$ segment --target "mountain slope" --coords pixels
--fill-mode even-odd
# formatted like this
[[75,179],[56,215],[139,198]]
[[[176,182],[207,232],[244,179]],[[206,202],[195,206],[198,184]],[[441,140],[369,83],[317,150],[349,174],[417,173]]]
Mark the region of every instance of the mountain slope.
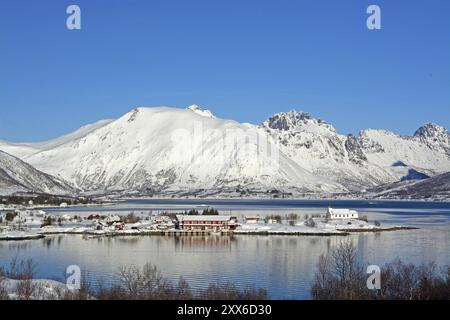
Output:
[[0,151],[0,194],[11,194],[15,192],[32,192],[39,193],[62,194],[67,194],[74,191],[69,185],[54,178],[47,174],[37,170],[30,165],[17,158],[2,151]]
[[357,136],[339,134],[332,125],[320,119],[312,118],[308,113],[293,111],[277,113],[259,126],[221,119],[214,116],[212,112],[193,105],[184,110],[166,107],[150,108],[136,108],[118,119],[100,122],[83,128],[74,133],[53,141],[37,144],[0,144],[0,149],[8,150],[42,171],[69,182],[87,192],[136,192],[140,194],[182,195],[195,194],[209,195],[220,194],[232,194],[238,196],[250,190],[264,194],[276,190],[297,195],[308,193],[350,193],[403,181],[424,179],[450,171],[449,132],[444,128],[430,123],[419,129],[413,136],[400,136],[385,130],[364,130]]
[[81,138],[94,131],[104,126],[113,121],[114,120],[101,120],[95,123],[83,126],[75,131],[52,140],[42,142],[26,143],[11,143],[4,141],[0,141],[0,149],[7,153],[12,154],[20,158],[28,157],[35,153],[45,150],[48,150],[62,145],[68,142]]
[[418,181],[406,181],[399,182],[389,185],[381,186],[370,190],[371,197],[379,198],[406,199],[450,199],[450,172],[439,175]]

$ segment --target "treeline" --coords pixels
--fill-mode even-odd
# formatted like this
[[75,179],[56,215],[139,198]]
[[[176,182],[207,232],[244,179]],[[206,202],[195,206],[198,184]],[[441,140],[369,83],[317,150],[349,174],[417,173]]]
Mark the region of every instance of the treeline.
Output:
[[38,195],[36,196],[5,196],[1,197],[1,203],[7,205],[28,205],[30,200],[33,202],[33,205],[42,205],[59,206],[63,203],[67,203],[69,205],[86,204],[95,203],[91,198],[85,197],[73,198],[61,197],[50,195]]
[[241,289],[231,282],[219,283],[212,283],[203,289],[193,290],[181,276],[175,284],[161,274],[156,266],[147,263],[141,268],[134,266],[120,268],[118,274],[119,282],[111,286],[106,286],[102,283],[96,283],[95,290],[93,283],[83,278],[79,290],[71,291],[58,287],[51,291],[45,290],[45,296],[41,296],[43,288],[33,282],[36,266],[31,260],[18,262],[13,262],[9,271],[0,268],[0,300],[9,298],[6,287],[3,283],[6,278],[19,280],[15,291],[18,299],[25,300],[33,299],[62,300],[87,300],[91,299],[106,300],[228,300],[264,300],[268,298],[266,289],[258,289],[249,286]]
[[[219,215],[219,211],[213,208],[209,209],[208,207],[208,209],[204,209],[201,214],[204,215]],[[200,215],[199,211],[195,209],[192,209],[188,211],[184,211],[184,215]]]
[[332,250],[328,254],[320,256],[311,290],[312,298],[319,300],[450,300],[450,269],[447,265],[445,270],[441,269],[434,263],[419,265],[409,264],[397,259],[381,267],[380,289],[367,289],[367,282],[368,275],[362,263],[358,260],[356,247],[351,242],[342,242],[339,246]]

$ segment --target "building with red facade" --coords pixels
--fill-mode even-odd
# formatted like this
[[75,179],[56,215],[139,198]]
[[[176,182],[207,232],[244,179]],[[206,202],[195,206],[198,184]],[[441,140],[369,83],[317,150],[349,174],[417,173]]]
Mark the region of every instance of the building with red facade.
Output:
[[177,223],[176,225],[178,229],[183,230],[196,231],[194,230],[209,231],[229,231],[234,230],[237,226],[237,220],[235,217],[227,215],[177,215]]

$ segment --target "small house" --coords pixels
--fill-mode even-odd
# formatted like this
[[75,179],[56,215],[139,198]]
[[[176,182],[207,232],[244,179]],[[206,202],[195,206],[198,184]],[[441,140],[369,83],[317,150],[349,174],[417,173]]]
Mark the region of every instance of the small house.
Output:
[[120,216],[116,215],[110,215],[108,216],[104,219],[107,224],[110,224],[117,223],[121,222],[121,220]]
[[245,216],[245,222],[248,224],[257,224],[259,220],[259,217],[255,215],[250,215],[252,216]]

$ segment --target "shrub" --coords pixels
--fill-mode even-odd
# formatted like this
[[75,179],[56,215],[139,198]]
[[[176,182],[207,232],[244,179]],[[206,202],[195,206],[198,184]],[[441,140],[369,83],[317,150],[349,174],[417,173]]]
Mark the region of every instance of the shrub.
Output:
[[289,225],[294,226],[295,224],[298,220],[298,215],[294,213],[290,213],[289,215],[288,213],[287,219],[289,223]]
[[186,213],[189,215],[199,215],[199,212],[197,210],[193,209],[192,209]]
[[33,281],[36,265],[32,260],[20,261],[13,259],[8,270],[0,269],[0,299],[8,299],[6,289],[2,282],[3,277],[20,280],[15,290],[19,299],[24,300],[41,298],[59,300],[87,300],[91,299],[110,300],[166,300],[171,299],[182,300],[199,299],[218,300],[259,300],[268,298],[266,290],[249,286],[242,289],[231,282],[217,283],[212,283],[204,289],[192,290],[189,285],[181,276],[175,285],[164,277],[157,267],[148,263],[141,268],[134,266],[120,268],[118,273],[119,283],[108,287],[101,282],[98,283],[96,290],[92,290],[92,284],[83,276],[80,289],[72,291],[57,287],[51,292]]
[[282,219],[283,218],[279,215],[267,215],[265,219],[265,220],[267,224],[268,220],[273,219],[271,220],[275,220],[278,222],[276,223],[281,223]]
[[351,299],[410,300],[448,300],[450,289],[450,267],[444,273],[433,263],[416,266],[412,264],[405,264],[399,258],[381,267],[381,289],[376,291],[367,289],[366,282],[365,268],[358,260],[355,246],[349,242],[342,242],[338,247],[319,257],[311,289],[311,294],[314,299],[328,300],[333,299]]
[[342,242],[338,247],[332,250],[326,255],[320,255],[319,260],[311,289],[311,293],[314,299],[324,300],[345,299],[357,299],[364,298],[367,292],[364,274],[362,266],[357,259],[356,249],[351,242]]
[[219,215],[219,214],[218,210],[211,208],[213,209],[207,209],[203,210],[202,215]]
[[17,215],[17,213],[15,212],[7,212],[5,216],[5,220],[9,222],[13,221],[14,219]]
[[316,227],[316,225],[315,221],[311,218],[309,220],[305,221],[305,225],[312,228]]
[[363,221],[368,222],[368,217],[366,216],[362,216],[358,218],[360,219],[359,220]]
[[134,214],[134,212],[132,212],[127,215],[127,216],[121,218],[122,222],[127,223],[136,223],[140,221],[141,219],[140,217]]
[[48,216],[43,220],[43,224],[42,222],[41,227],[49,226],[53,224],[53,219],[49,216]]

